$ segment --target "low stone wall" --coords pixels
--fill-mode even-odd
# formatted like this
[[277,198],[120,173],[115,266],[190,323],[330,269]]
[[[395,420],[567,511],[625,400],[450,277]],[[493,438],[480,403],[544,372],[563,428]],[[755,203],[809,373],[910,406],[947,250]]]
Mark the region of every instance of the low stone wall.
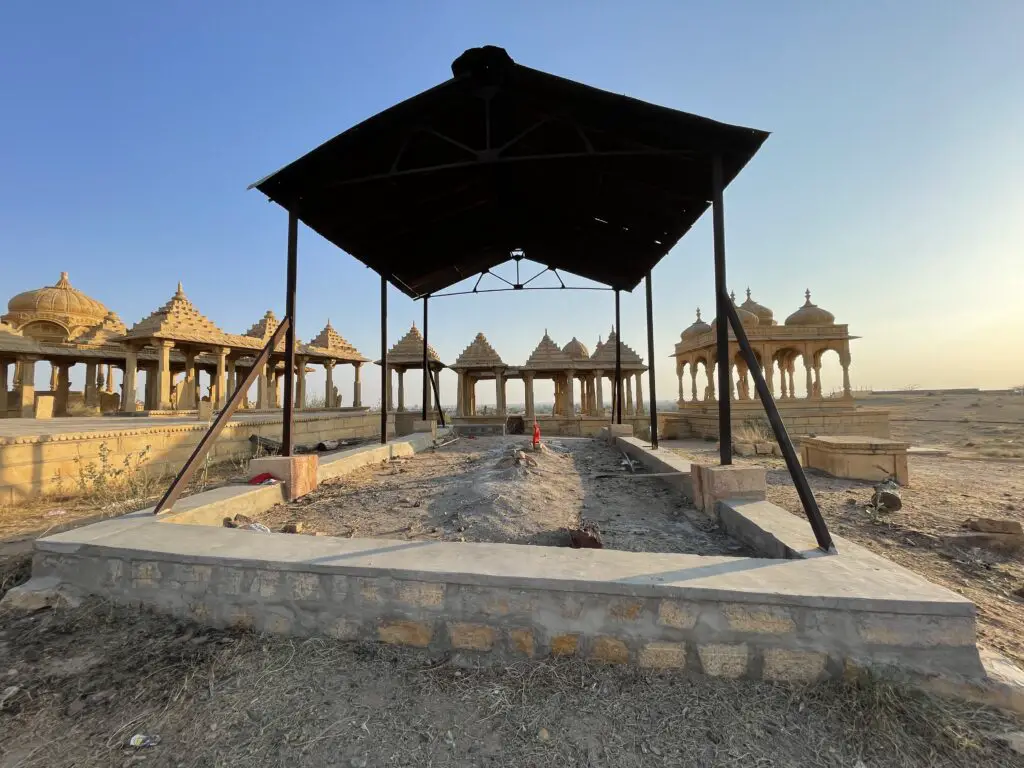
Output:
[[910,485],[907,455],[909,444],[891,440],[858,436],[824,436],[804,439],[801,446],[801,463],[806,467],[820,470],[836,477],[874,481],[878,481],[893,477],[902,486]]
[[[846,401],[825,401],[809,405],[804,401],[793,402],[776,401],[788,434],[794,439],[809,435],[856,435],[883,438],[890,437],[889,413],[881,410],[858,408]],[[718,438],[719,430],[717,402],[708,407],[701,405],[687,406],[676,412],[670,412],[659,418],[664,438]],[[766,415],[759,403],[738,405],[734,401],[731,412],[734,434],[751,421],[761,422],[770,432]]]
[[868,580],[851,589],[836,557],[788,561],[678,555],[657,555],[601,550],[575,551],[527,546],[318,538],[119,520],[39,541],[33,580],[105,597],[117,603],[140,604],[216,626],[243,626],[266,632],[365,639],[470,655],[483,662],[515,656],[579,655],[596,661],[693,670],[716,676],[812,681],[840,675],[848,665],[875,667],[890,665],[924,674],[980,675],[972,604],[912,576],[898,594],[886,594]]
[[[99,463],[101,450],[109,451],[108,462],[112,468],[121,468],[126,457],[149,449],[145,467],[150,476],[172,477],[183,465],[209,427],[206,422],[138,427],[112,416],[110,430],[78,432],[70,431],[58,434],[0,439],[0,504],[11,504],[57,490],[62,477],[64,491],[74,492],[80,467]],[[324,440],[380,436],[380,417],[361,408],[343,411],[299,413],[295,417],[295,438],[297,443],[316,443]],[[211,459],[216,462],[249,457],[253,450],[248,438],[252,435],[281,439],[282,416],[278,413],[260,417],[235,419],[226,426],[211,450]],[[69,430],[74,429],[74,419],[67,419]],[[389,424],[389,435],[393,430],[393,424]]]

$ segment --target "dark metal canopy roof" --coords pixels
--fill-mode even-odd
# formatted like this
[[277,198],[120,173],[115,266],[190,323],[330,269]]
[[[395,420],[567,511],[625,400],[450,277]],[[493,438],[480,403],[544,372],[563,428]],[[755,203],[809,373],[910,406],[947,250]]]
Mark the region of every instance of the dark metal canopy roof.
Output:
[[601,90],[514,63],[503,49],[489,46],[468,50],[452,63],[453,78],[356,125],[253,186],[299,217],[305,224],[382,275],[413,299],[431,294],[508,260],[513,250],[532,260],[622,290],[632,290],[710,206],[712,157],[721,155],[726,186],[737,175],[769,135],[765,132],[721,123]]

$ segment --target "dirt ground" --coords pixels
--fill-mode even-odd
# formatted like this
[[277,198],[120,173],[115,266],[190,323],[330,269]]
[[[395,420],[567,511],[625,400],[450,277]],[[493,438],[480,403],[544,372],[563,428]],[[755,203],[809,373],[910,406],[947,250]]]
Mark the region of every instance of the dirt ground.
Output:
[[952,455],[967,458],[985,458],[1024,459],[1024,396],[981,393],[977,394],[954,394],[872,395],[858,399],[858,405],[890,411],[892,438],[908,441],[917,446],[946,448],[952,451]]
[[[276,506],[258,518],[275,531],[289,521],[302,521],[305,532],[363,538],[374,537],[567,546],[569,529],[578,527],[582,518],[597,522],[606,548],[643,552],[668,552],[746,556],[752,554],[710,522],[699,517],[682,494],[653,479],[634,478],[624,465],[622,454],[603,443],[591,439],[555,438],[545,441],[546,451],[530,452],[528,437],[486,437],[462,440],[386,465],[374,465],[328,483],[294,503]],[[525,464],[512,464],[513,452],[525,449]]]
[[[804,689],[753,681],[730,681],[591,666],[575,660],[554,663],[532,662],[482,669],[456,668],[444,659],[390,647],[215,631],[131,610],[91,602],[75,610],[0,617],[0,767],[53,768],[144,765],[195,768],[230,766],[342,768],[385,766],[472,766],[626,768],[665,766],[821,766],[831,768],[1024,767],[1024,758],[999,738],[1022,728],[1019,722],[973,705],[936,699],[875,683],[822,685]],[[135,734],[161,737],[159,745],[136,750],[125,746]]]

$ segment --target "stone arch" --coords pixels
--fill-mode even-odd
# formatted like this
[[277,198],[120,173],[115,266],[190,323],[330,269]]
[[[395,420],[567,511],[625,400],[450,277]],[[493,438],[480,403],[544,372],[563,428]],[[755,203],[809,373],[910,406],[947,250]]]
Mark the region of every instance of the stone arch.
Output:
[[19,329],[24,335],[41,342],[55,342],[62,343],[68,341],[72,334],[72,329],[63,323],[55,320],[33,320],[26,323]]

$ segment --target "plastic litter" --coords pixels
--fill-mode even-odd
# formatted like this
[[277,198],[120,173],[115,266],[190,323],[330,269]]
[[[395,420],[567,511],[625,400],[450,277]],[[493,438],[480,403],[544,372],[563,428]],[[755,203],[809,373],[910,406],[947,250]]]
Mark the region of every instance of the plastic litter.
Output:
[[268,481],[276,482],[276,480],[268,471],[255,476],[248,481],[249,484],[258,485],[268,484]]
[[246,530],[264,533],[271,533],[271,530],[266,526],[258,522],[254,522],[249,524],[242,527],[242,530]]
[[66,510],[60,509],[49,510],[45,515],[47,517],[52,517],[63,516],[67,514]]
[[157,735],[136,734],[131,737],[128,743],[130,747],[141,748],[154,747],[160,743],[161,737]]

